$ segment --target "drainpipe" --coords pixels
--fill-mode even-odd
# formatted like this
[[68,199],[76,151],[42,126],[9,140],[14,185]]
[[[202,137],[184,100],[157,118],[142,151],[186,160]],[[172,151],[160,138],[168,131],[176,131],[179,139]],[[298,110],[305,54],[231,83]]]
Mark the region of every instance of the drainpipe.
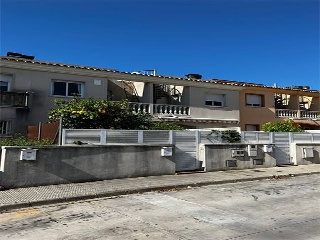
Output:
[[42,124],[43,123],[39,122],[38,129],[38,140],[41,140],[41,132]]
[[61,146],[62,145],[61,141],[62,137],[62,117],[60,117],[59,122],[59,132],[58,145]]

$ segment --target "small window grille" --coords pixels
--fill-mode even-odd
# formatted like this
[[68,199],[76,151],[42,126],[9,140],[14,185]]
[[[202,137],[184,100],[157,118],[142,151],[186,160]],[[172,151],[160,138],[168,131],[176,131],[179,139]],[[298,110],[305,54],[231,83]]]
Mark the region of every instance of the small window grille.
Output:
[[0,121],[0,135],[6,135],[10,133],[11,127],[11,123],[8,121]]

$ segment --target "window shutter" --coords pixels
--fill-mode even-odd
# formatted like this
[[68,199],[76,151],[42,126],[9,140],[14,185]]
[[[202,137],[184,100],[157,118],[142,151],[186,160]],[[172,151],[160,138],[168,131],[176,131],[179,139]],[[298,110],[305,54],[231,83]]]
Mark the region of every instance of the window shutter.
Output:
[[224,104],[225,98],[223,94],[213,94],[215,95],[210,95],[206,96],[205,101],[205,105],[207,105],[219,107],[219,106],[222,107],[226,104]]
[[262,106],[262,99],[261,95],[247,95],[246,97],[247,105],[256,106]]

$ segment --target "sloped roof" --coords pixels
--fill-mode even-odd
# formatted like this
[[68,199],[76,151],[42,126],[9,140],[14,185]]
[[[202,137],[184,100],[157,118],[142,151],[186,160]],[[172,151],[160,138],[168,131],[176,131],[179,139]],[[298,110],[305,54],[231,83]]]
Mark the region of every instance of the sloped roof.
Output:
[[218,85],[241,87],[248,87],[261,88],[261,90],[265,89],[269,91],[273,91],[278,92],[282,90],[288,90],[296,92],[301,92],[320,93],[320,91],[316,90],[294,89],[286,87],[282,88],[278,87],[268,86],[262,84],[243,82],[229,80],[215,79],[208,79],[210,80],[181,77],[161,75],[152,75],[140,74],[136,72],[123,72],[113,69],[102,68],[98,67],[86,66],[71,64],[53,62],[34,60],[21,58],[2,56],[0,56],[0,60],[11,62],[24,63],[29,64],[33,64],[38,66],[61,67],[68,69],[90,70],[91,71],[111,73],[131,75],[144,76],[154,78],[178,80],[189,81],[187,82],[210,83]]

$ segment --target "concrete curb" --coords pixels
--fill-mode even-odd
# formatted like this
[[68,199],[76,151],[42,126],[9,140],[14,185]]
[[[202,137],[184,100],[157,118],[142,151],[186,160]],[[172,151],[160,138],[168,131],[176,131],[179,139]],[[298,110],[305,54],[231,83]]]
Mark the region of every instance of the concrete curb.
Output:
[[189,187],[198,187],[212,185],[217,185],[229,183],[244,182],[255,181],[267,179],[277,179],[308,175],[320,174],[320,170],[319,172],[314,172],[286,174],[281,174],[256,177],[246,177],[223,180],[203,181],[196,182],[180,184],[176,184],[161,186],[143,187],[139,188],[122,190],[118,190],[107,192],[103,192],[95,194],[88,194],[69,197],[65,197],[34,201],[30,202],[19,203],[4,205],[0,206],[0,211],[5,211],[23,208],[34,207],[45,205],[55,204],[60,203],[64,203],[76,201],[91,200],[99,198],[116,197],[131,194],[144,193],[146,192],[172,190],[176,189],[177,190],[185,189]]

